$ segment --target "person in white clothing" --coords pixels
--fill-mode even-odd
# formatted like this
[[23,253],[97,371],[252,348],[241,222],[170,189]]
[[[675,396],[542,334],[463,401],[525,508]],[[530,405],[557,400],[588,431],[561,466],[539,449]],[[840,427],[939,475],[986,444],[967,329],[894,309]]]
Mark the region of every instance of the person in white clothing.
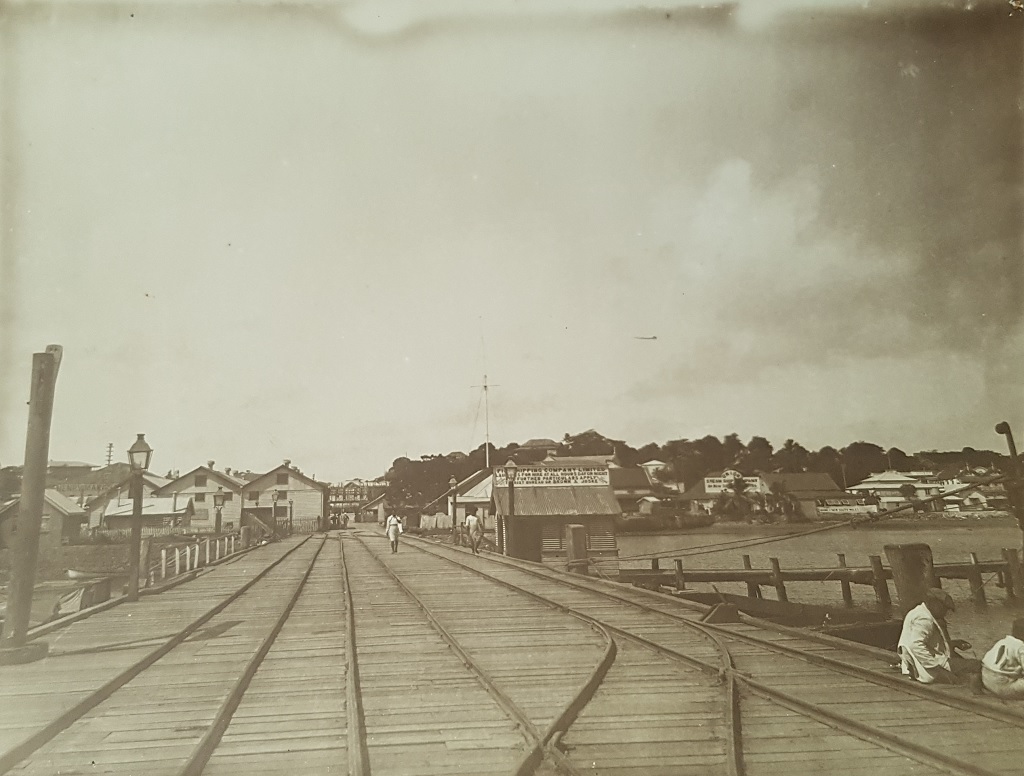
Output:
[[953,653],[953,649],[969,649],[971,644],[962,640],[949,639],[945,617],[955,609],[951,596],[940,588],[930,588],[925,594],[923,602],[909,611],[905,617],[897,649],[902,673],[922,683],[938,683],[957,684],[976,673],[976,660],[969,660]]
[[479,549],[483,534],[483,527],[481,518],[476,514],[476,508],[472,508],[466,519],[465,524],[469,537],[472,550],[474,554],[479,554]]
[[403,530],[402,521],[397,515],[391,514],[387,519],[385,526],[386,533],[391,544],[392,553],[397,553],[399,537]]
[[982,683],[985,689],[1003,699],[1024,700],[1024,618],[1018,618],[1013,621],[1011,634],[996,642],[982,660]]

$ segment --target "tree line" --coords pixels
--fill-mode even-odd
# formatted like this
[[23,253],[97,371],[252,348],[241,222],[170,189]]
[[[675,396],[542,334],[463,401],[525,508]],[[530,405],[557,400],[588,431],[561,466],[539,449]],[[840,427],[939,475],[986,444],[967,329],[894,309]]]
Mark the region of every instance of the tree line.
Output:
[[[886,449],[876,443],[857,441],[840,448],[826,446],[812,451],[791,438],[776,449],[764,436],[753,436],[745,444],[735,432],[722,437],[708,435],[698,439],[677,439],[660,444],[652,442],[636,447],[591,430],[574,435],[566,433],[562,440],[546,448],[524,449],[516,442],[500,447],[490,445],[491,466],[502,465],[511,458],[518,464],[534,463],[544,458],[550,448],[560,456],[615,455],[621,466],[630,467],[653,460],[664,461],[665,467],[658,477],[664,482],[679,483],[688,490],[710,473],[733,467],[746,475],[756,472],[817,472],[829,474],[839,487],[847,487],[860,482],[873,473],[891,469],[899,471],[936,470],[951,466],[990,467],[1000,468],[1009,457],[992,451],[966,447],[959,451],[927,451],[909,454],[896,447]],[[397,506],[424,508],[441,498],[432,508],[442,512],[451,476],[459,482],[485,467],[486,451],[483,445],[468,453],[456,452],[421,456],[417,461],[403,456],[395,460],[386,475],[389,482],[388,499]]]

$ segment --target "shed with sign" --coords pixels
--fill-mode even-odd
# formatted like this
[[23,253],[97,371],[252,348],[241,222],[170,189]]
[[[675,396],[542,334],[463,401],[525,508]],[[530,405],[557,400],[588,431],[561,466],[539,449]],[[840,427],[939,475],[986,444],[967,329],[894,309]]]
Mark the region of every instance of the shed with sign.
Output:
[[[618,555],[615,534],[615,518],[622,513],[612,489],[607,465],[593,464],[566,466],[554,461],[519,467],[511,460],[506,466],[495,467],[492,491],[496,521],[496,541],[502,554],[527,560],[563,565],[567,557],[566,525],[576,524],[585,526],[588,558],[616,559]],[[615,573],[617,564],[606,560],[601,566],[602,571]]]

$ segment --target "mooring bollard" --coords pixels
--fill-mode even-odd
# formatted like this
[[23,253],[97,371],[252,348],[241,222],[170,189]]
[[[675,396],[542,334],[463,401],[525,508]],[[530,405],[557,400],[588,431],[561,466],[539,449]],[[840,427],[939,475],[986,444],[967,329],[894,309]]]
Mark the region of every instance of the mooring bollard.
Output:
[[[848,579],[844,578],[841,581],[842,596],[844,603],[847,607],[853,607],[853,601],[851,585]],[[846,557],[844,553],[838,553],[837,555],[839,567],[845,569],[847,566]]]
[[683,567],[683,563],[682,559],[675,559],[674,563],[675,567],[676,581],[675,585],[677,590],[685,590],[686,588]]
[[875,592],[877,604],[886,609],[891,608],[891,600],[886,577],[880,556],[872,554],[869,558],[872,569],[872,584]]
[[979,562],[977,553],[973,552],[969,554],[971,566],[968,568],[967,572],[972,598],[974,602],[983,605],[987,603],[981,572],[978,567]]
[[772,568],[772,573],[773,583],[777,593],[777,597],[780,602],[788,602],[788,597],[782,575],[779,559],[774,557],[769,558]]
[[[762,596],[760,585],[755,582],[747,582],[746,584],[748,597],[760,599]],[[752,570],[752,565],[750,555],[742,555],[743,568],[747,570]]]

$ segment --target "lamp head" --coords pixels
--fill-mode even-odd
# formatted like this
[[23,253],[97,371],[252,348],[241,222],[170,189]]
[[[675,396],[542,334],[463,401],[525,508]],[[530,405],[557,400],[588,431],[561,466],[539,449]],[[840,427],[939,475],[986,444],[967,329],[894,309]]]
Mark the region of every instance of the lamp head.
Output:
[[213,495],[213,499],[215,508],[219,509],[223,507],[226,499],[226,496],[224,492],[222,487],[218,487],[218,491]]
[[454,490],[457,487],[458,483],[454,475],[449,478],[448,484],[450,489]]
[[505,466],[505,470],[507,481],[511,484],[515,483],[517,472],[517,465],[513,459],[509,459]]
[[145,440],[144,434],[139,433],[135,441],[128,450],[129,463],[133,471],[144,471],[148,470],[151,460],[153,450]]

